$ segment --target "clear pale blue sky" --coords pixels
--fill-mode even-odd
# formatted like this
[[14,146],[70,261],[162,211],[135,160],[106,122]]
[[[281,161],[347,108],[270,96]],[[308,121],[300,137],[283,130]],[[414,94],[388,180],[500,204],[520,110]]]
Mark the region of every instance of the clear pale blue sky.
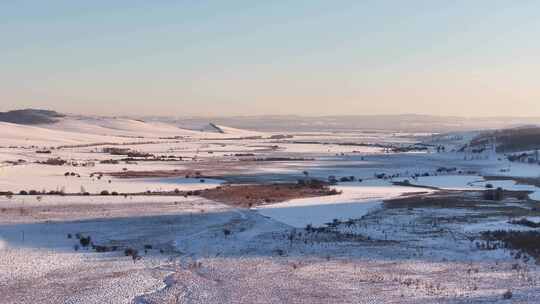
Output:
[[540,116],[540,17],[540,1],[435,0],[411,1],[328,1],[317,0],[303,1],[49,1],[0,0],[0,110],[27,107],[51,108],[67,112],[111,114],[216,115],[255,114],[386,114],[417,113],[447,115],[482,116],[499,115]]

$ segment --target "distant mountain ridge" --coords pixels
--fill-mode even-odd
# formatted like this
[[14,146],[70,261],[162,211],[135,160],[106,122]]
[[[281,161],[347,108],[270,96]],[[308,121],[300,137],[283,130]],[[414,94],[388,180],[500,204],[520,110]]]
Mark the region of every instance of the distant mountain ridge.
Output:
[[367,131],[415,132],[442,133],[457,131],[464,131],[509,128],[529,125],[540,126],[540,117],[471,117],[439,116],[408,114],[410,115],[364,115],[330,116],[311,117],[307,116],[247,116],[225,117],[144,117],[151,121],[164,121],[176,124],[184,128],[197,129],[208,126],[208,121],[212,121],[216,125],[265,132],[286,132],[290,131],[301,132],[345,132],[362,130]]
[[230,128],[266,132],[349,132],[353,131],[388,132],[413,132],[442,133],[458,131],[485,130],[501,129],[528,126],[540,126],[540,117],[471,117],[441,116],[414,114],[390,115],[342,115],[314,116],[288,115],[208,117],[204,116],[181,117],[136,115],[112,116],[78,115],[73,114],[65,115],[52,110],[30,109],[0,112],[0,122],[6,122],[27,125],[52,124],[58,122],[60,118],[68,116],[74,118],[107,118],[141,119],[146,122],[158,122],[171,124],[184,129],[220,134],[228,133]]
[[23,109],[21,110],[15,110],[4,112],[0,112],[0,121],[18,124],[29,125],[45,124],[49,124],[57,122],[59,118],[65,117],[65,115],[52,110],[30,109]]

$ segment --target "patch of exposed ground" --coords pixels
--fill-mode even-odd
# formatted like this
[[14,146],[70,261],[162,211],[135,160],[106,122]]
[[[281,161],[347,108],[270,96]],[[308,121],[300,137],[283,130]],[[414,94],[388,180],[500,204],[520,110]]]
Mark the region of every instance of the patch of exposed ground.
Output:
[[536,231],[500,231],[487,231],[482,233],[482,237],[488,241],[486,249],[491,249],[504,248],[518,250],[515,254],[515,258],[518,259],[524,258],[528,260],[524,253],[534,258],[540,264],[540,232]]
[[[92,173],[95,175],[103,175],[126,179],[135,178],[181,178],[185,177],[198,178],[196,177],[220,179],[233,183],[243,182],[248,179],[251,182],[264,180],[268,180],[270,175],[266,169],[272,169],[278,161],[282,163],[285,161],[267,159],[263,161],[258,161],[251,159],[221,159],[220,161],[210,160],[212,161],[203,160],[195,162],[182,162],[182,168],[169,170],[136,170],[114,171],[101,171]],[[300,169],[297,174],[274,174],[279,176],[279,181],[295,181],[304,176]],[[288,159],[288,161],[293,161],[293,159]],[[309,161],[305,158],[304,161]]]
[[[415,196],[406,196],[388,200],[383,203],[386,208],[459,208],[474,209],[483,208],[487,210],[501,211],[497,209],[503,210],[509,215],[517,216],[530,214],[528,209],[519,207],[512,208],[505,205],[508,202],[519,202],[523,203],[523,207],[535,207],[535,203],[526,199],[528,191],[510,191],[504,190],[500,199],[495,200],[490,198],[487,194],[495,190],[487,190],[483,191],[473,190],[442,190],[425,195]],[[489,206],[489,208],[484,207]]]
[[191,170],[162,170],[140,171],[128,170],[124,171],[110,172],[97,172],[93,174],[100,175],[105,175],[114,177],[119,178],[123,178],[127,179],[132,178],[161,178],[180,177],[191,178],[189,177],[204,178],[212,178],[206,173],[201,173],[201,171]]
[[522,177],[502,176],[484,176],[484,179],[490,181],[495,181],[506,180],[515,181],[517,184],[522,185],[528,185],[533,186],[540,187],[540,178],[530,177]]
[[300,198],[314,197],[339,194],[339,192],[322,183],[310,184],[277,183],[275,184],[243,185],[227,185],[211,189],[204,190],[200,192],[200,196],[209,199],[240,207],[250,207],[260,205],[276,203],[290,200]]

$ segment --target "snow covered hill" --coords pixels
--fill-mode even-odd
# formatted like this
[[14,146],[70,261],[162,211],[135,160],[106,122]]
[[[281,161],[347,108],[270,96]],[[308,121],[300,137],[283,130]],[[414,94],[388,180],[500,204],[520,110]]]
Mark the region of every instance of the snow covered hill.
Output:
[[0,112],[0,122],[7,122],[21,124],[29,125],[40,124],[47,124],[56,122],[59,117],[64,117],[64,115],[54,111],[47,110],[27,109],[21,110],[16,110],[5,112]]
[[41,120],[42,123],[23,124],[8,122],[0,122],[0,146],[49,146],[103,143],[119,143],[145,141],[166,140],[184,138],[240,138],[264,135],[263,133],[219,126],[212,124],[205,130],[191,130],[180,128],[173,123],[153,122],[125,118],[78,116],[65,116],[54,112],[54,123],[48,120]]

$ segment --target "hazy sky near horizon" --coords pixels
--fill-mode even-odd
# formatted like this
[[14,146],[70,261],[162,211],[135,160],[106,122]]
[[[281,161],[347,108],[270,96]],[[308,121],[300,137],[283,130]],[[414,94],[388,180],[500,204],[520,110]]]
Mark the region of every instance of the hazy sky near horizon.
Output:
[[297,114],[304,115],[345,114],[399,114],[408,113],[471,116],[540,116],[540,17],[540,1],[460,0],[363,0],[234,1],[142,1],[0,0],[0,111],[28,107],[53,109],[65,112],[101,114],[203,115]]

